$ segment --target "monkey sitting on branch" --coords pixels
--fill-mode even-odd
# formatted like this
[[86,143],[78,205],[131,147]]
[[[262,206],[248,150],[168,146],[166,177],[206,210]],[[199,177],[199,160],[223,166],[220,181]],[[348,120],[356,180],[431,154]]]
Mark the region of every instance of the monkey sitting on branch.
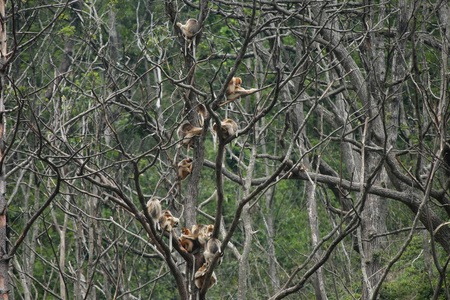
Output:
[[270,85],[263,87],[259,89],[254,88],[247,90],[240,86],[242,83],[242,79],[239,77],[233,77],[229,83],[227,87],[225,95],[226,95],[227,101],[226,101],[218,106],[221,107],[242,97],[255,93],[255,92],[263,90],[270,86]]
[[178,226],[179,220],[178,218],[174,217],[170,211],[171,210],[163,210],[159,219],[159,223],[161,227],[162,230],[171,231],[172,231]]
[[208,114],[207,108],[203,104],[199,104],[197,107],[199,119],[199,123],[202,128],[204,124],[204,120],[207,118]]
[[159,219],[159,225],[162,231],[161,236],[163,235],[165,231],[169,231],[169,248],[171,252],[172,250],[172,237],[174,228],[178,226],[179,220],[178,218],[174,217],[170,211],[171,210],[163,210]]
[[184,227],[181,231],[181,235],[179,239],[181,245],[187,252],[192,253],[196,252],[199,248],[200,250],[200,245],[196,237],[191,233],[189,229],[185,228]]
[[242,83],[242,79],[239,77],[233,77],[229,83],[227,87],[225,95],[226,95],[227,101],[218,106],[220,107],[241,97],[252,94],[257,91],[259,90],[255,89],[251,89],[247,90],[243,88],[240,86]]
[[202,132],[202,128],[193,126],[190,122],[186,120],[180,126],[177,131],[178,138],[181,140],[181,145],[187,146],[189,152],[189,148],[192,144],[192,138],[196,135],[200,134]]
[[[237,134],[238,126],[236,122],[231,119],[225,119],[221,122],[220,127],[221,125],[222,135],[223,139],[226,139]],[[217,124],[214,124],[213,126],[213,130],[216,132],[218,131]]]
[[197,19],[191,18],[184,25],[178,22],[176,24],[181,30],[183,34],[188,40],[192,40],[199,31],[201,26],[200,27],[200,23],[196,20]]

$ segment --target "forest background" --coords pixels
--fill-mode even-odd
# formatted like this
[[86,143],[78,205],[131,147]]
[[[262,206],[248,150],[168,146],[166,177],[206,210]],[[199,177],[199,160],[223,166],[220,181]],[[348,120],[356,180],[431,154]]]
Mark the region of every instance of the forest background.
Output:
[[[447,1],[434,0],[358,1],[245,1],[39,0],[1,1],[0,70],[0,288],[1,299],[196,299],[381,299],[449,299],[450,217],[449,78],[450,7]],[[218,255],[213,259],[207,278],[213,270],[219,282],[210,289],[197,290],[192,280],[195,258],[179,246],[180,229],[198,224],[215,224],[213,235],[222,241],[223,263],[217,266]],[[154,196],[161,200],[161,205],[181,220],[171,237],[157,230],[145,209],[147,201]],[[259,89],[254,93],[224,105],[226,89],[233,76],[242,78],[242,87]],[[181,147],[177,131],[185,120],[204,129],[189,148]],[[237,134],[225,140],[210,129],[227,117],[239,125]],[[175,23],[185,24],[189,18],[197,18],[202,29],[189,40]],[[178,176],[178,162],[189,157],[193,159],[192,173],[182,182]],[[198,118],[199,103],[209,111],[205,119]]]

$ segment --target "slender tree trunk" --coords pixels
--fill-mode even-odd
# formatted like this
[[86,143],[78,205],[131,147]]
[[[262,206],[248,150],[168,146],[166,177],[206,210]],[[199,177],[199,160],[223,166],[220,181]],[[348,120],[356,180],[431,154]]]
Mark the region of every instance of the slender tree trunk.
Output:
[[[26,242],[29,246],[25,248],[23,254],[21,258],[22,263],[21,265],[19,259],[16,255],[13,259],[13,264],[15,269],[19,270],[19,276],[21,283],[23,291],[23,295],[22,295],[25,300],[31,300],[31,293],[30,289],[32,285],[30,284],[32,283],[30,277],[33,277],[34,272],[33,272],[35,252],[37,226],[35,223],[33,226],[32,234],[27,235],[25,238]],[[21,178],[17,183],[23,195],[24,203],[24,207],[30,208],[27,213],[24,214],[24,225],[29,221],[29,216],[32,210],[32,204],[30,199],[32,194],[31,185],[24,185]],[[33,181],[34,174],[30,173],[29,182],[32,183]],[[38,197],[33,199],[39,199]],[[25,274],[29,275],[27,277]]]
[[[253,231],[252,227],[252,223],[249,209],[250,207],[248,203],[243,208],[241,217],[243,221],[245,238],[244,243],[243,251],[239,261],[239,274],[238,297],[239,300],[243,300],[248,299],[248,293],[249,269],[249,265],[248,260],[251,249]],[[258,130],[258,126],[255,124],[255,141],[253,144],[250,160],[248,165],[247,174],[244,185],[244,191],[243,196],[245,197],[250,194],[251,182],[256,162],[257,149],[257,145],[259,144]]]
[[275,227],[273,213],[272,208],[273,192],[274,188],[271,188],[266,194],[266,206],[267,214],[266,218],[267,224],[267,235],[268,233],[267,242],[267,249],[269,264],[269,273],[273,291],[277,291],[280,287],[280,281],[276,258],[274,238],[275,238]]
[[[95,258],[96,260],[94,248],[96,243],[95,234],[95,229],[97,221],[93,219],[89,218],[88,221],[88,239],[87,243],[88,247],[88,262],[87,273],[86,271],[87,276],[86,280],[91,284],[88,286],[88,290],[87,297],[94,300],[96,299],[95,287],[93,286],[93,282],[90,281],[95,273]],[[98,200],[94,197],[90,197],[87,206],[87,210],[90,216],[94,216],[96,215],[95,211],[96,203]],[[93,193],[95,196],[98,192],[97,186],[93,186]],[[119,271],[118,276],[123,276]]]
[[119,56],[119,40],[116,25],[117,21],[116,20],[116,12],[114,7],[111,7],[109,11],[108,17],[109,33],[110,48],[111,52],[110,51],[111,61],[112,63],[116,63]]
[[6,187],[5,177],[4,156],[5,147],[6,143],[5,139],[6,131],[6,125],[4,95],[4,89],[6,86],[7,58],[7,44],[6,33],[7,35],[5,8],[6,10],[6,0],[0,0],[0,18],[1,22],[0,43],[0,160],[2,163],[0,166],[0,259],[0,299],[5,300],[9,299],[9,288],[10,290],[9,282],[8,269],[9,260],[5,257],[8,253],[7,240],[7,210]]
[[[44,98],[50,99],[55,93],[57,89],[63,78],[60,74],[67,72],[72,65],[72,61],[75,47],[73,37],[69,36],[65,36],[64,50],[59,67],[55,72],[55,79],[51,87],[47,89],[44,95]],[[70,25],[74,26],[79,31],[79,20],[77,15],[75,12],[76,9],[79,9],[80,6],[78,2],[73,2],[70,6],[72,10],[71,15],[72,15]]]
[[[307,207],[308,215],[311,233],[311,242],[313,248],[317,246],[320,240],[320,235],[318,217],[318,212],[317,199],[315,196],[315,187],[314,183],[310,182],[305,182],[306,194]],[[317,300],[323,300],[328,299],[326,294],[324,281],[323,268],[319,268],[316,273],[313,277],[313,284],[315,291],[315,295]],[[320,248],[317,254],[317,260],[319,260],[321,253]]]

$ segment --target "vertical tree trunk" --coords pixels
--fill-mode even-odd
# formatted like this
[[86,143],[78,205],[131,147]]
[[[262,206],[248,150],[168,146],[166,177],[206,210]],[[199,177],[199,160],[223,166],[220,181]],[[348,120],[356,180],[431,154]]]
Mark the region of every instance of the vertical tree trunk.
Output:
[[110,48],[111,52],[110,51],[111,61],[112,63],[116,63],[117,60],[119,56],[119,40],[116,25],[117,21],[116,20],[116,12],[114,7],[111,7],[109,11],[108,17],[109,33]]
[[6,31],[6,17],[5,12],[6,4],[6,0],[0,0],[0,18],[1,22],[0,43],[0,163],[1,161],[0,170],[0,259],[0,299],[5,300],[9,299],[9,286],[8,269],[9,259],[5,258],[7,254],[7,210],[6,187],[5,177],[4,156],[5,147],[6,143],[5,138],[5,127],[6,123],[4,97],[4,89],[6,85],[7,56]]
[[[242,211],[242,221],[243,219],[245,237],[243,251],[239,261],[239,274],[238,297],[239,300],[243,300],[248,299],[248,295],[249,267],[248,259],[251,249],[253,231],[252,227],[252,223],[250,213],[250,206],[247,202]],[[253,176],[253,172],[255,168],[257,151],[257,146],[259,143],[259,136],[258,127],[259,126],[255,125],[255,136],[249,163],[247,171],[247,175],[245,179],[243,196],[245,197],[250,194],[251,182]]]
[[[318,217],[318,210],[317,199],[315,196],[315,184],[311,182],[305,182],[306,192],[306,196],[308,216],[310,226],[311,234],[311,240],[313,248],[317,246],[320,240],[320,235]],[[319,268],[316,273],[313,277],[313,284],[315,291],[315,295],[317,300],[323,300],[328,299],[326,294],[325,285],[324,281],[323,268]],[[319,248],[316,255],[318,261],[321,256],[321,252]]]
[[[365,259],[362,263],[365,264],[368,279],[365,283],[365,288],[363,292],[363,299],[372,299],[371,290],[368,285],[375,287],[383,273],[379,271],[381,267],[381,252],[386,238],[382,237],[371,239],[372,236],[386,232],[386,227],[387,207],[382,199],[378,196],[372,195],[368,195],[362,214],[361,223],[361,238],[366,241],[362,243]],[[381,3],[378,10],[370,6],[373,4],[371,0],[366,0],[365,3],[369,8],[366,12],[367,24],[370,31],[368,38],[366,42],[367,59],[366,63],[368,70],[369,104],[373,107],[386,100],[383,93],[386,73],[386,61],[384,53],[384,37],[376,31],[382,29],[381,24],[385,16],[385,6]],[[384,135],[381,121],[380,112],[369,108],[369,115],[379,120],[368,127],[367,141],[371,141],[377,144],[381,143]],[[380,156],[378,154],[368,151],[365,158],[364,180],[367,180],[380,160]],[[381,175],[376,175],[375,184],[380,183]]]

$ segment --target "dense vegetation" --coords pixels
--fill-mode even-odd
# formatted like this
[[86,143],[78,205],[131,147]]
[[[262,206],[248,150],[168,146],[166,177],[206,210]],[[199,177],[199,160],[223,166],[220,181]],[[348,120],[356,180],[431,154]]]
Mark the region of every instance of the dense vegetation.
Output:
[[[0,198],[1,216],[7,215],[7,237],[0,232],[0,256],[0,284],[6,276],[9,296],[18,299],[190,299],[314,299],[449,299],[450,221],[450,176],[449,90],[450,8],[447,1],[221,1],[164,1],[118,0],[30,1],[7,1],[3,21],[7,43],[0,59],[1,95],[0,112],[1,164],[0,189],[6,198]],[[218,255],[211,264],[219,282],[208,290],[195,288],[192,278],[203,250],[191,256],[177,243],[181,228],[190,228],[196,224],[215,224],[213,235],[222,241],[223,263],[217,266]],[[162,207],[180,219],[169,248],[169,233],[159,231],[144,208],[151,197],[160,198]],[[235,77],[243,78],[241,87],[258,91],[225,104],[228,84]],[[184,121],[203,128],[202,133],[194,137],[189,148],[182,146],[177,132]],[[224,139],[211,128],[227,118],[239,124],[237,135]],[[198,20],[202,29],[189,39],[176,23],[185,24],[190,17]],[[192,171],[184,181],[178,177],[178,162],[189,157],[193,159]],[[197,109],[202,104],[208,112],[203,121]]]

